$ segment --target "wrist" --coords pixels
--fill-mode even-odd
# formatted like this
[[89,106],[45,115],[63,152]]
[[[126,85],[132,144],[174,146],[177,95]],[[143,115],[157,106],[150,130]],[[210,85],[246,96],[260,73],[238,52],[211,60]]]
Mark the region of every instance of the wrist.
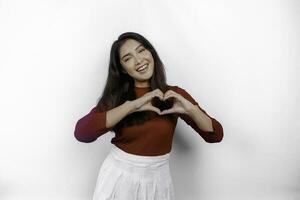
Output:
[[136,108],[134,101],[135,100],[128,100],[123,104],[125,105],[127,109],[129,114],[131,114],[131,113],[135,112]]
[[187,115],[189,115],[191,117],[197,115],[198,111],[199,113],[199,108],[197,107],[198,106],[193,104],[187,111]]

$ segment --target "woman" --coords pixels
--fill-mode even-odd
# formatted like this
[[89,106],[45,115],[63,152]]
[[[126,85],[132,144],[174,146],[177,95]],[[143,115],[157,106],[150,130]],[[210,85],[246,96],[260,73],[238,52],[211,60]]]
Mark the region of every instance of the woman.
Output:
[[188,93],[181,87],[167,85],[164,67],[156,51],[149,41],[139,34],[132,32],[127,32],[120,35],[112,45],[111,49],[108,76],[104,90],[98,104],[86,115],[80,119],[76,124],[74,135],[78,141],[89,143],[94,141],[99,137],[109,131],[115,132],[115,137],[111,139],[112,149],[100,168],[94,193],[93,200],[106,200],[110,199],[127,200],[175,200],[174,189],[169,167],[169,160],[174,130],[179,116],[189,125],[207,142],[211,143],[220,142],[223,137],[223,129],[221,124],[215,119],[209,116]]

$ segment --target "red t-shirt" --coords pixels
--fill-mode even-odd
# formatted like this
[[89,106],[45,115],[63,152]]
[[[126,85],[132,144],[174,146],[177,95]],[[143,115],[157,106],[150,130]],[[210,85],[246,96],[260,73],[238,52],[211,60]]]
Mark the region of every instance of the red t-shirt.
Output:
[[[178,86],[167,86],[172,90],[178,93],[195,105],[211,119],[214,131],[209,132],[201,130],[193,120],[187,114],[175,113],[176,119],[175,121],[163,119],[160,115],[153,111],[149,111],[152,113],[150,120],[144,122],[144,123],[121,128],[114,138],[111,139],[111,143],[115,145],[126,152],[133,154],[147,156],[153,156],[162,155],[170,152],[171,151],[173,135],[177,122],[178,117],[179,117],[195,130],[205,141],[209,143],[220,142],[223,137],[223,129],[221,124],[215,119],[209,116],[198,104],[186,91]],[[77,121],[75,128],[74,135],[78,141],[88,143],[92,142],[102,135],[112,130],[113,127],[106,128],[106,109],[99,110],[95,106],[89,113]],[[137,98],[140,97],[146,93],[151,91],[151,87],[135,87],[135,91]]]

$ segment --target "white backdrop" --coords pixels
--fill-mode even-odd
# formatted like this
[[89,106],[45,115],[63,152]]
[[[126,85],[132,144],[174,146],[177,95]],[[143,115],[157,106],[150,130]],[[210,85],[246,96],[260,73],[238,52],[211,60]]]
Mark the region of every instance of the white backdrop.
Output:
[[109,132],[92,143],[79,143],[73,135],[76,121],[89,112],[102,92],[107,75],[110,46],[120,33],[132,31],[142,34],[153,44],[165,65],[168,83],[179,86],[187,90],[209,114],[220,122],[224,129],[224,137],[222,143],[208,144],[190,127],[183,120],[178,120],[171,156],[171,171],[178,200],[233,200],[237,199],[274,200],[291,200],[300,199],[300,165],[299,146],[300,112],[298,107],[300,86],[299,82],[300,46],[300,2],[296,0],[252,0],[246,1],[230,0],[226,1],[212,0],[177,1],[173,0],[152,1],[140,0],[97,1],[37,0],[0,0],[0,89],[1,93],[0,114],[0,200],[62,199],[83,200],[91,199],[99,169],[111,146],[110,140],[115,133]]

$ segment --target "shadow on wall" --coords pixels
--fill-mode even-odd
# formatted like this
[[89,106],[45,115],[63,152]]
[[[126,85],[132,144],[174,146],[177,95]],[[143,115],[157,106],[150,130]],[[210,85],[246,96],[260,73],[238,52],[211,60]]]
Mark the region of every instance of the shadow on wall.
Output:
[[[199,165],[196,164],[199,163],[199,158],[201,158],[201,152],[198,147],[197,149],[193,147],[194,145],[190,142],[185,133],[187,131],[182,128],[177,127],[174,133],[175,134],[173,140],[170,164],[170,168],[172,176],[175,189],[175,194],[177,199],[185,199],[194,200],[198,199],[196,195],[198,194],[201,189],[197,184],[198,183],[197,179],[202,176],[199,173]],[[201,143],[201,139],[203,140],[201,136],[196,133],[196,137],[199,136],[199,143]]]

